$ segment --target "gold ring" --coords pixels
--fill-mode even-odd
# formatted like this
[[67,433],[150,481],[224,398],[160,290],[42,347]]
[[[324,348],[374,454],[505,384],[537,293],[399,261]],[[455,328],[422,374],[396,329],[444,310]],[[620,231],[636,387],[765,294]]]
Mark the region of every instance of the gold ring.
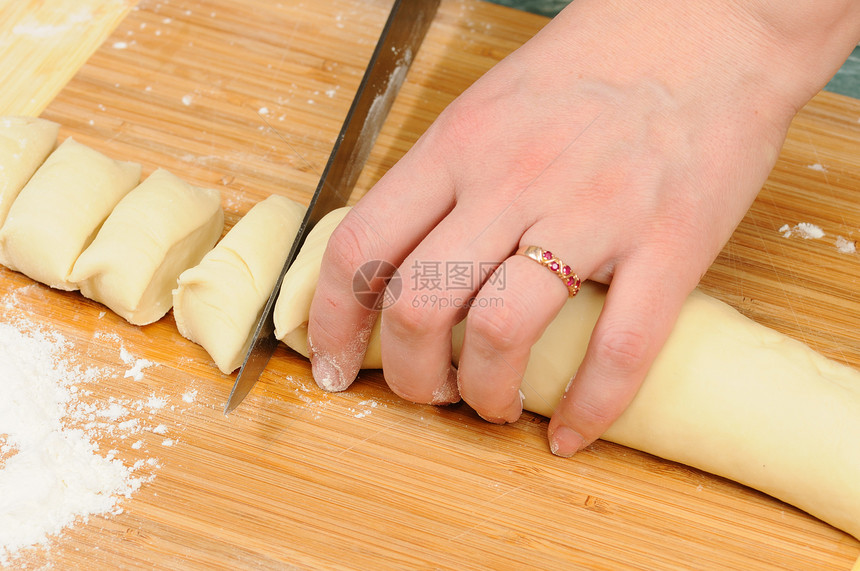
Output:
[[565,264],[558,258],[553,255],[551,251],[535,246],[523,246],[517,250],[516,254],[523,255],[533,260],[556,274],[567,288],[569,297],[574,297],[579,291],[582,282],[575,272],[572,271],[571,267]]

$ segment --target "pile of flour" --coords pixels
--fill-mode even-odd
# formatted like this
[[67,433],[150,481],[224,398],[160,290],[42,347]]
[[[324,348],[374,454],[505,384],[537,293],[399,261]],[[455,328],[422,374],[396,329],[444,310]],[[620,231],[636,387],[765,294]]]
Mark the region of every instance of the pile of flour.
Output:
[[[0,323],[0,566],[12,565],[21,548],[45,544],[64,529],[93,515],[120,513],[119,500],[128,497],[152,476],[158,460],[139,460],[129,467],[116,457],[118,451],[100,451],[96,441],[108,432],[114,437],[117,402],[95,403],[86,399],[86,386],[111,374],[94,368],[81,368],[64,357],[71,345],[58,334],[41,332],[35,327]],[[132,422],[126,430],[140,430],[140,422]]]

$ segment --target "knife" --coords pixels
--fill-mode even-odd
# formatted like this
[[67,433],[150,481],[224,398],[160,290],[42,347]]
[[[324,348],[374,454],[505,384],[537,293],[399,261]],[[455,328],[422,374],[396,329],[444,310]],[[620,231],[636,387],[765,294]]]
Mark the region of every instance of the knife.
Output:
[[224,410],[225,416],[237,407],[257,382],[279,343],[274,334],[273,312],[284,276],[296,257],[308,233],[323,216],[335,209],[345,205],[349,197],[410,66],[436,13],[440,0],[395,0],[337,139],[280,274],[256,325],[253,338]]

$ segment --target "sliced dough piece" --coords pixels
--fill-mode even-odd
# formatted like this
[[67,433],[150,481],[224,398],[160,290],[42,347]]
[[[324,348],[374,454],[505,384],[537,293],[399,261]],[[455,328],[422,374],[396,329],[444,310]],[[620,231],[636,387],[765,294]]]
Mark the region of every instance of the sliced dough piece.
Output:
[[[350,207],[344,207],[333,211],[320,220],[307,236],[302,248],[284,278],[274,311],[275,334],[277,338],[305,357],[309,356],[307,326],[311,303],[320,271],[322,254],[333,231],[350,209]],[[378,341],[370,343],[364,358],[363,368],[381,368],[381,355]],[[370,335],[372,339],[378,337],[379,324],[375,323]]]
[[59,124],[43,119],[30,117],[2,117],[0,121],[0,227],[2,227],[11,206],[23,187],[55,146],[59,129]]
[[[671,334],[632,404],[603,437],[608,440],[689,465],[751,486],[798,507],[860,539],[860,372],[818,355],[806,345],[748,319],[729,306],[697,290],[690,295]],[[590,336],[605,299],[605,287],[586,282],[577,297],[569,300],[532,350],[522,385],[525,409],[550,417],[565,389],[583,359]],[[309,306],[319,269],[309,262],[286,277],[279,304],[292,310],[286,325],[296,325],[296,334],[282,327],[279,335],[293,348],[307,357],[306,325]],[[302,257],[320,260],[327,242],[321,235],[302,250]],[[380,368],[378,336],[373,336],[364,367]],[[464,333],[462,324],[454,328],[453,343],[456,364]]]
[[305,207],[285,197],[273,195],[254,206],[203,259],[200,264],[185,271],[179,276],[178,287],[173,291],[174,317],[180,333],[185,337],[203,346],[223,373],[228,374],[240,366],[252,339],[255,325],[276,282],[305,213]]
[[4,225],[0,231],[0,263],[52,287],[64,290],[74,290],[78,287],[68,277],[79,255],[90,243],[101,225],[116,205],[139,181],[141,169],[139,164],[114,160],[68,137],[43,163],[22,190],[10,209]]
[[78,284],[84,296],[102,303],[134,325],[149,324],[163,317],[172,306],[172,291],[181,272],[194,265],[215,245],[223,230],[224,218],[219,190],[194,187],[164,169],[158,169],[120,201],[107,219],[93,242],[80,256],[69,279]]

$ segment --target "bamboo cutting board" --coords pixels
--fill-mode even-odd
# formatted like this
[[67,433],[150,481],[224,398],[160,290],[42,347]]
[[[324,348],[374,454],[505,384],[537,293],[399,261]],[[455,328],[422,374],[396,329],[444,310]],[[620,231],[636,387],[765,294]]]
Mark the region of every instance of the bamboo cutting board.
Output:
[[[465,405],[438,408],[408,404],[389,393],[378,372],[366,372],[346,394],[325,394],[316,389],[304,359],[280,348],[252,394],[228,419],[220,413],[235,377],[220,374],[203,350],[178,336],[171,315],[148,327],[133,327],[78,294],[52,291],[4,268],[0,270],[1,290],[16,301],[0,306],[4,321],[26,315],[62,332],[85,360],[121,371],[125,366],[117,344],[154,363],[137,382],[117,376],[94,388],[96,398],[141,399],[158,394],[176,404],[152,411],[146,422],[167,426],[176,444],[164,447],[160,436],[147,433],[142,451],[123,441],[104,443],[127,462],[158,455],[154,478],[121,505],[124,512],[83,522],[53,541],[48,551],[32,551],[16,563],[26,568],[52,563],[58,568],[259,569],[849,569],[860,552],[860,542],[786,504],[724,479],[600,440],[570,461],[553,457],[544,443],[546,420],[528,413],[513,426],[482,423]],[[163,166],[196,185],[221,188],[229,227],[256,202],[273,192],[308,201],[391,4],[383,0],[250,1],[208,0],[117,1],[0,3],[0,30],[4,31],[2,114],[39,113],[64,125],[60,137],[71,136],[116,158],[142,162],[145,174]],[[703,282],[703,288],[758,321],[804,341],[830,357],[860,369],[860,254],[839,251],[836,237],[852,242],[860,237],[860,122],[860,101],[823,93],[798,115],[778,164],[759,198]],[[362,176],[356,195],[361,195],[402,155],[451,99],[546,23],[542,18],[472,0],[445,0]],[[781,226],[813,222],[827,234],[819,239],[784,237]],[[193,387],[197,400],[183,404],[178,396]],[[101,43],[118,19],[128,12],[117,28]]]

